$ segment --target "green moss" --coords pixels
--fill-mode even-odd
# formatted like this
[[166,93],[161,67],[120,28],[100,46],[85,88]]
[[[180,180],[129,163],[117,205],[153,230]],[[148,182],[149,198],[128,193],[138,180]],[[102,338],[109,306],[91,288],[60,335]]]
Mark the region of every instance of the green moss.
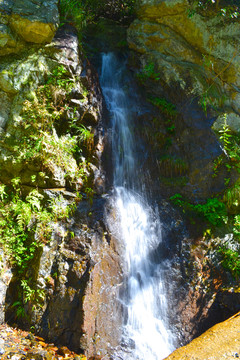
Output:
[[165,155],[158,160],[158,164],[160,169],[160,171],[163,176],[172,178],[184,176],[186,175],[189,169],[188,164],[183,160],[179,158],[172,157],[168,155]]
[[143,83],[148,79],[151,79],[155,81],[159,81],[160,79],[160,74],[155,72],[155,67],[154,63],[150,62],[149,64],[145,65],[145,66],[141,71],[137,73],[137,77],[140,82]]
[[159,178],[159,182],[164,184],[165,185],[172,187],[179,187],[177,186],[183,187],[187,184],[188,180],[188,178],[187,176],[171,177],[166,177],[162,176],[160,177]]

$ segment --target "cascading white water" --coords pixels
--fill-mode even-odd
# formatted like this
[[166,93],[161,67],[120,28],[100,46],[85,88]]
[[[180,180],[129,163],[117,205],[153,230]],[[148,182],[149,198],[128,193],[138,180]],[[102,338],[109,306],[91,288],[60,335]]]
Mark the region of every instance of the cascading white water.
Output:
[[123,331],[123,348],[114,355],[116,359],[133,360],[161,360],[174,350],[173,337],[167,325],[167,303],[164,286],[164,264],[153,259],[152,254],[157,253],[156,249],[162,241],[160,220],[147,203],[138,180],[139,175],[136,163],[136,158],[133,137],[131,133],[132,122],[137,111],[137,104],[130,100],[124,88],[123,68],[112,53],[103,54],[102,61],[101,84],[106,103],[110,114],[112,125],[113,176],[113,183],[116,196],[116,207],[119,218],[121,238],[125,245],[126,281],[124,293],[121,298],[126,314],[126,319]]

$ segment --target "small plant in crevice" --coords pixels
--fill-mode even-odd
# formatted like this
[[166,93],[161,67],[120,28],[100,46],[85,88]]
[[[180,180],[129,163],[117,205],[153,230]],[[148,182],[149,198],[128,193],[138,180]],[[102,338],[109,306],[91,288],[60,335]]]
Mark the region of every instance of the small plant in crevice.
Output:
[[221,257],[221,263],[224,268],[231,273],[231,274],[237,281],[240,277],[240,259],[239,250],[237,251],[230,248],[226,245],[222,245],[217,250]]
[[190,211],[196,214],[201,216],[203,218],[208,222],[214,226],[220,226],[226,224],[228,220],[227,210],[225,204],[217,198],[213,198],[207,199],[205,203],[197,204],[192,204],[186,200],[183,199],[182,195],[178,194],[176,194],[169,198],[174,204],[180,207],[185,211]]
[[137,77],[140,82],[143,83],[148,79],[154,80],[155,81],[159,81],[160,79],[160,74],[155,72],[155,66],[153,62],[148,63],[150,64],[145,65],[143,69],[137,73]]
[[229,166],[234,166],[239,172],[240,170],[240,134],[235,134],[232,132],[227,124],[226,119],[227,115],[225,113],[225,121],[223,125],[222,129],[219,130],[220,135],[220,139],[223,144],[225,150],[231,162],[231,165],[229,163]]
[[231,212],[237,211],[240,205],[240,185],[238,181],[237,183],[230,187],[225,190],[223,196],[223,200],[226,204],[228,208]]
[[148,100],[151,103],[155,106],[159,108],[163,114],[172,118],[175,118],[177,115],[177,111],[175,105],[169,102],[165,99],[163,98],[153,97],[149,97]]
[[45,294],[44,290],[39,287],[36,286],[35,288],[32,287],[30,281],[25,279],[23,280],[21,280],[21,285],[23,292],[23,302],[24,304],[29,303],[31,303],[33,309],[38,306],[40,306],[44,299],[45,295]]
[[92,131],[92,127],[90,126],[87,127],[82,124],[78,124],[80,123],[76,120],[73,120],[70,126],[75,132],[78,136],[79,140],[83,146],[85,146],[88,151],[90,151],[93,149],[94,143],[94,134]]
[[[221,166],[225,166],[229,174],[225,179],[225,185],[227,188],[231,181],[230,173],[232,169],[240,173],[240,133],[235,133],[231,131],[227,123],[227,114],[224,114],[224,121],[221,129],[217,131],[217,135],[218,135],[224,151],[224,153],[215,159],[213,169],[213,177],[217,176]],[[239,186],[234,185],[228,190],[230,190],[229,194],[228,205],[231,198],[231,188],[236,196],[236,190]]]

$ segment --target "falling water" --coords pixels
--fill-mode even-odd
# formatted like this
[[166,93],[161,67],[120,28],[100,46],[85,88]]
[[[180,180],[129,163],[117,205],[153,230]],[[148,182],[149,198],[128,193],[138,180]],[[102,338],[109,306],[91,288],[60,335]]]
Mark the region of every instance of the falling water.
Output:
[[161,360],[174,350],[173,337],[168,327],[167,316],[168,307],[165,294],[164,275],[165,263],[156,259],[157,249],[162,240],[160,219],[147,202],[143,193],[143,187],[139,180],[140,176],[138,168],[134,140],[132,133],[134,118],[138,110],[137,100],[127,92],[123,68],[112,53],[102,55],[102,62],[101,85],[111,120],[113,163],[113,183],[116,196],[116,207],[119,218],[121,239],[124,244],[125,252],[124,259],[126,263],[126,283],[120,300],[126,313],[124,317],[123,342],[122,348],[115,355],[115,359],[133,360]]

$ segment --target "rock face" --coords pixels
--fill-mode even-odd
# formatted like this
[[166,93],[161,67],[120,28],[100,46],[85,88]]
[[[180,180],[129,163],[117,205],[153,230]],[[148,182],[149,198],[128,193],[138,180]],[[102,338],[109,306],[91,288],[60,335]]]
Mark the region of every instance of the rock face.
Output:
[[196,339],[195,339],[189,344],[175,351],[169,356],[165,359],[170,360],[184,359],[195,360],[204,360],[208,359],[217,360],[237,358],[239,357],[240,341],[239,333],[240,319],[240,313],[222,323],[216,325],[212,328]]
[[12,277],[12,272],[11,268],[7,262],[7,259],[5,254],[3,250],[1,250],[0,253],[0,269],[1,273],[0,282],[0,323],[1,325],[4,321],[5,307],[5,303],[6,293],[10,282]]
[[55,33],[59,20],[58,10],[57,6],[58,2],[57,0],[46,1],[42,0],[34,1],[29,0],[25,1],[20,0],[12,1],[3,0],[0,5],[0,24],[0,55],[15,54],[23,50],[27,43],[43,44],[51,41]]
[[[36,187],[43,194],[47,207],[50,201],[56,201],[62,210],[82,197],[75,214],[64,221],[59,220],[56,224],[51,224],[53,231],[50,241],[42,244],[26,271],[11,272],[4,258],[6,254],[0,254],[0,268],[4,273],[0,280],[0,322],[6,321],[18,323],[27,328],[34,326],[36,332],[56,343],[68,346],[78,352],[83,351],[89,356],[108,356],[119,343],[119,330],[120,317],[116,300],[118,286],[121,281],[121,268],[115,244],[104,224],[104,211],[105,201],[101,196],[105,187],[104,175],[101,168],[101,158],[104,148],[104,140],[101,121],[102,113],[102,98],[96,71],[86,58],[80,54],[77,32],[71,25],[65,25],[56,31],[58,20],[57,1],[4,1],[0,2],[0,96],[1,100],[0,117],[0,183],[11,187],[11,180],[16,177],[20,179],[23,196]],[[20,282],[24,278],[30,282],[40,296],[37,303],[31,300],[22,303],[22,309],[25,313],[25,318],[21,319],[14,304],[19,304],[19,295],[24,293]],[[33,150],[40,140],[42,146],[37,151]],[[71,151],[75,145],[78,151]]]
[[[185,0],[173,1],[143,1],[138,11],[138,19],[131,26],[129,32],[129,43],[131,47],[142,54],[142,60],[146,62],[151,59],[156,64],[156,72],[160,72],[161,83],[170,86],[174,84],[184,91],[190,98],[206,96],[208,105],[214,102],[215,106],[226,111],[231,109],[237,115],[239,111],[239,87],[240,83],[239,72],[240,60],[237,51],[239,44],[239,22],[231,23],[225,21],[219,16],[210,16],[210,14],[195,14],[189,17],[189,3]],[[227,100],[222,100],[225,95]]]
[[[84,201],[80,203],[74,215],[67,224],[56,227],[54,237],[49,244],[44,247],[40,260],[36,281],[45,293],[44,301],[40,307],[33,309],[29,303],[25,308],[31,317],[31,323],[40,335],[57,344],[62,344],[77,352],[84,352],[88,357],[98,355],[107,357],[120,342],[120,333],[121,315],[117,301],[118,288],[121,281],[121,268],[115,240],[109,237],[107,230],[103,225],[105,200],[101,199],[95,199],[92,205]],[[15,295],[16,284],[13,280],[8,292],[9,299]]]
[[[239,44],[239,21],[233,22],[224,21],[221,17],[209,13],[189,15],[189,4],[187,0],[160,1],[140,1],[138,9],[138,19],[133,22],[128,31],[128,41],[130,48],[134,50],[135,58],[133,66],[138,68],[138,77],[147,91],[147,96],[158,109],[155,114],[159,128],[155,129],[163,135],[158,140],[159,145],[158,153],[158,175],[166,178],[166,182],[171,183],[171,176],[165,175],[166,166],[174,173],[177,163],[185,165],[178,182],[181,182],[181,188],[175,187],[175,192],[179,190],[190,198],[201,199],[220,192],[224,189],[224,179],[227,175],[223,168],[218,176],[214,176],[213,168],[214,162],[222,154],[222,149],[217,138],[211,129],[213,123],[215,129],[219,129],[225,120],[233,131],[239,127],[239,57],[237,51]],[[163,98],[175,105],[176,114],[174,119],[166,104],[160,103]],[[169,139],[166,151],[161,144],[167,135]],[[232,181],[236,177],[232,173]],[[162,116],[158,117],[161,110]],[[169,158],[166,162],[166,154]],[[163,123],[167,124],[164,129]]]
[[[83,62],[79,58],[78,41],[76,32],[71,26],[58,30],[53,41],[43,48],[27,49],[21,59],[2,57],[0,79],[1,97],[3,106],[0,111],[1,141],[1,152],[0,159],[1,173],[0,178],[3,183],[8,184],[13,177],[20,177],[23,184],[27,186],[32,186],[31,179],[32,175],[36,176],[38,184],[41,188],[52,187],[64,187],[69,186],[68,177],[62,164],[56,161],[49,163],[48,169],[47,180],[39,178],[39,173],[42,166],[37,159],[30,161],[19,157],[14,149],[20,146],[21,139],[26,136],[24,112],[26,111],[25,103],[34,107],[37,103],[37,90],[46,80],[53,71],[58,71],[59,66],[65,66],[68,78],[61,80],[64,88],[56,90],[52,85],[52,102],[57,112],[65,99],[68,104],[68,111],[61,111],[61,119],[58,125],[59,129],[54,136],[57,143],[63,136],[67,141],[70,123],[75,117],[80,122],[89,127],[96,126],[101,116],[101,95],[97,82],[93,80],[94,74],[89,65],[83,66]],[[76,161],[73,157],[68,159],[66,163],[69,173],[76,173],[78,168]],[[101,154],[101,141],[98,135],[97,146]],[[80,76],[84,70],[86,75]],[[91,174],[95,171],[92,166]],[[38,112],[42,113],[39,107]],[[31,112],[30,117],[34,117]]]

